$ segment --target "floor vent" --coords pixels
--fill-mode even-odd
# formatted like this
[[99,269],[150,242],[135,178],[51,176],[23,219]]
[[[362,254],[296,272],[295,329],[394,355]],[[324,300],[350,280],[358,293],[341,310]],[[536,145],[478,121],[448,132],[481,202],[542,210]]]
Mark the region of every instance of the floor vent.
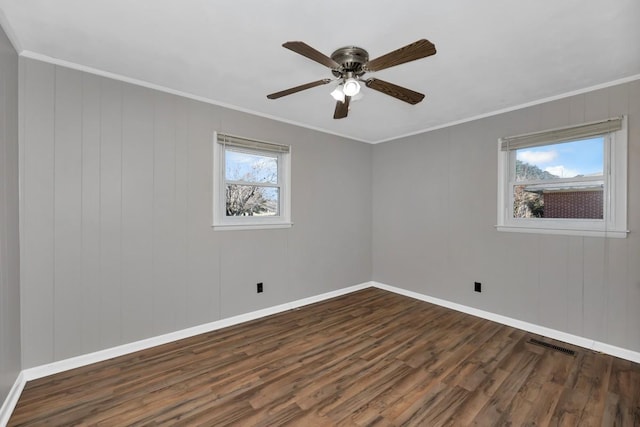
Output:
[[545,342],[532,338],[527,341],[532,344],[542,346],[568,355],[575,356],[576,352],[567,348],[566,348]]

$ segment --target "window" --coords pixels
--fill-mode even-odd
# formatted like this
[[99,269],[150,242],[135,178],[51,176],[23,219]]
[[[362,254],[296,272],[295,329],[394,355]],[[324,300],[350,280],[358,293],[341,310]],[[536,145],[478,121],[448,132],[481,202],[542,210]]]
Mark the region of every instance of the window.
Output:
[[568,127],[499,139],[498,230],[505,231],[615,237],[626,237],[626,215],[627,157],[626,118],[622,117]]
[[225,134],[217,133],[214,136],[214,176],[213,221],[214,229],[227,230],[266,228],[283,228],[291,226],[290,211],[290,146],[253,140]]

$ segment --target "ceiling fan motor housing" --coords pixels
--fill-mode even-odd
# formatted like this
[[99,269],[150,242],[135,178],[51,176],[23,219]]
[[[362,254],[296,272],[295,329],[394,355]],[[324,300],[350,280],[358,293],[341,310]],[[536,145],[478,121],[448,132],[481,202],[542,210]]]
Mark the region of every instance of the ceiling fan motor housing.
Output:
[[364,49],[354,46],[347,46],[336,50],[332,53],[331,58],[340,65],[340,68],[332,70],[333,75],[337,77],[344,77],[349,76],[358,77],[362,76],[365,72],[363,65],[368,62],[369,58],[368,52]]

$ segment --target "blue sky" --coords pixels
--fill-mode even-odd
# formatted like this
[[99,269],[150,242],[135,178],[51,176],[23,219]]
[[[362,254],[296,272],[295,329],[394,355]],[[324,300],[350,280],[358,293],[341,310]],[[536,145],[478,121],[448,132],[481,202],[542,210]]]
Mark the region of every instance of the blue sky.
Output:
[[603,170],[604,150],[603,152],[604,142],[603,136],[589,139],[517,150],[517,159],[536,166],[555,175],[567,178],[579,175],[585,175],[602,174]]

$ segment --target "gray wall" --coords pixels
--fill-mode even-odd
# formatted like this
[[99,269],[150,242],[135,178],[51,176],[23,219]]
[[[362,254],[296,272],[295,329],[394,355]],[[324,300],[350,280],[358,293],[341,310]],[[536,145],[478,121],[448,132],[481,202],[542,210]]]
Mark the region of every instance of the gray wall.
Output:
[[[373,280],[640,352],[640,188],[640,178],[640,80],[630,83],[588,93],[375,146],[373,156]],[[627,239],[612,239],[496,232],[497,186],[497,141],[499,137],[607,118],[621,114],[629,114],[629,166],[628,227],[631,231]],[[483,293],[473,293],[473,281],[483,282]]]
[[[640,81],[374,146],[359,143],[25,58],[21,60],[22,239],[21,251],[22,364],[26,368],[353,285],[373,280],[635,350],[640,352],[640,262],[640,191],[632,183],[640,181]],[[497,139],[502,136],[609,117],[618,114],[629,114],[629,238],[611,239],[505,233],[496,231]],[[215,232],[211,228],[212,134],[215,130],[293,145],[293,229]],[[473,281],[483,281],[483,293],[472,293]],[[264,281],[266,293],[255,294],[255,282]],[[14,327],[11,340],[19,340]]]
[[[22,286],[23,368],[30,367],[192,326],[369,281],[371,276],[371,146],[41,62],[22,58],[21,74],[24,133],[22,137]],[[212,231],[212,140],[214,130],[292,145],[292,215],[295,225],[290,230]],[[254,284],[264,282],[265,292],[257,295]]]
[[4,401],[21,368],[20,337],[20,310],[19,255],[18,170],[18,55],[0,26],[0,402]]

